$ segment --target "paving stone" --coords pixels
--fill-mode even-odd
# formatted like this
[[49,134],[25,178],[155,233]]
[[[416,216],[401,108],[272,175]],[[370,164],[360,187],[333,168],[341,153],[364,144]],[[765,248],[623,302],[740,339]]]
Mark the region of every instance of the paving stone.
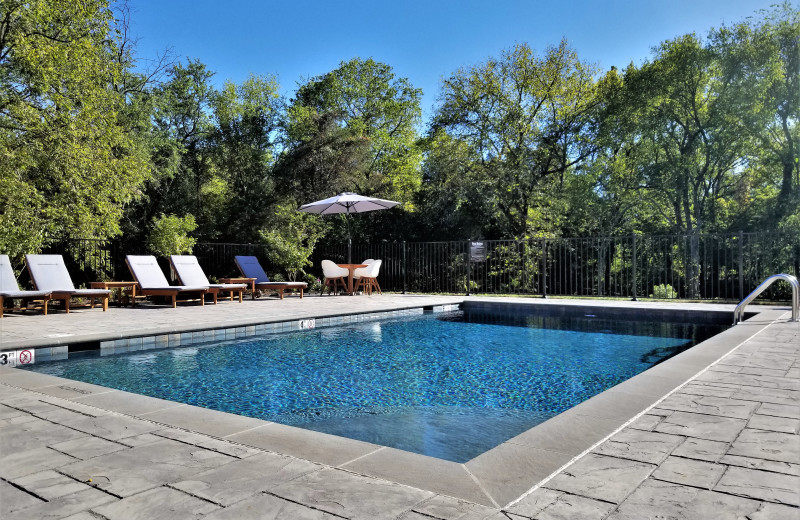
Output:
[[92,511],[110,520],[170,520],[190,518],[198,518],[219,509],[219,506],[170,488],[164,487],[159,487],[123,499],[111,504],[93,508]]
[[708,489],[712,489],[714,485],[718,482],[725,470],[725,466],[708,462],[682,458],[673,456],[665,460],[653,473],[652,478],[674,483],[684,485]]
[[640,417],[628,426],[630,428],[646,431],[651,431],[659,424],[663,417],[655,415],[645,414]]
[[606,520],[679,519],[692,520],[696,519],[733,520],[748,518],[750,514],[759,510],[761,503],[758,501],[670,483],[649,479],[629,496],[619,507],[617,512],[611,514]]
[[4,449],[0,458],[0,477],[11,479],[17,478],[49,469],[57,468],[76,461],[74,457],[61,453],[46,447],[23,451],[19,451],[6,454]]
[[291,502],[269,494],[261,494],[240,502],[234,505],[211,513],[203,518],[203,520],[282,520],[286,519],[297,520],[331,520],[343,518],[322,511]]
[[141,414],[142,418],[169,425],[175,427],[195,431],[200,431],[212,436],[223,437],[252,429],[267,424],[264,420],[193,406],[185,405],[177,407]]
[[42,447],[78,438],[85,437],[85,434],[76,431],[67,427],[37,418],[31,421],[24,421],[18,424],[9,425],[3,429],[3,440],[2,451],[3,455]]
[[753,367],[742,367],[738,372],[742,374],[755,375],[765,375],[779,377],[785,377],[787,370],[785,369],[759,368]]
[[92,481],[92,485],[118,496],[125,498],[137,493],[169,483],[184,480],[192,475],[238,460],[228,456],[168,439],[163,439],[159,442],[121,451],[75,463],[62,467],[61,471],[82,482]]
[[759,510],[748,516],[748,520],[800,520],[800,509],[788,506],[764,502]]
[[0,405],[0,420],[8,419],[13,417],[17,417],[27,415],[27,413],[23,411],[1,404]]
[[84,511],[74,514],[76,515],[71,515],[62,519],[63,520],[99,520],[98,516],[88,511]]
[[172,487],[221,505],[228,506],[258,493],[262,492],[307,473],[321,469],[320,465],[299,459],[268,453],[264,453],[242,460],[237,460],[220,467],[194,475],[190,479],[174,483]]
[[616,503],[621,501],[634,489],[645,480],[655,467],[654,465],[599,455],[591,453],[583,457],[546,483],[547,488],[558,490],[590,498]]
[[720,463],[734,466],[786,474],[791,475],[800,476],[800,465],[783,462],[766,460],[759,458],[744,457],[740,456],[726,455],[720,461]]
[[115,415],[107,415],[98,417],[83,417],[79,419],[68,421],[63,421],[65,425],[80,431],[109,440],[116,441],[130,437],[152,432],[162,428],[161,426],[151,423],[123,416]]
[[469,502],[439,495],[437,495],[416,506],[411,513],[420,513],[427,519],[434,518],[444,520],[484,520],[495,514],[498,510]]
[[613,503],[603,502],[580,496],[568,494],[563,492],[544,488],[539,488],[518,502],[513,506],[506,509],[509,513],[539,520],[580,520],[601,519],[616,507]]
[[797,435],[763,430],[745,429],[733,443],[727,454],[800,464],[800,439]]
[[703,395],[725,398],[729,398],[733,396],[738,389],[738,387],[734,388],[728,387],[718,387],[708,383],[700,383],[692,382],[681,388],[680,393],[686,394]]
[[147,433],[119,439],[116,442],[128,447],[138,447],[162,441],[165,438],[159,435],[164,430],[157,430],[151,433]]
[[13,483],[27,490],[48,501],[63,496],[88,489],[91,487],[52,470],[48,470],[41,472],[14,479]]
[[734,440],[745,426],[746,420],[685,412],[676,412],[666,418],[656,427],[655,431],[665,433],[716,441],[730,442]]
[[712,441],[703,439],[687,438],[681,445],[672,452],[673,455],[688,458],[713,462],[719,461],[725,454],[730,444],[726,442]]
[[0,517],[5,518],[5,516],[17,511],[40,504],[44,501],[20,489],[5,481],[0,480]]
[[759,405],[759,403],[733,399],[716,397],[712,396],[683,394],[673,394],[659,404],[659,408],[710,415],[743,419],[748,419]]
[[790,418],[756,414],[752,416],[748,422],[747,427],[748,428],[787,433],[797,433],[800,428],[800,419],[794,419]]
[[800,506],[800,477],[731,466],[727,470],[713,490],[762,500],[770,502]]
[[329,469],[308,474],[272,489],[271,494],[305,505],[347,518],[371,520],[375,518],[393,518],[412,509],[418,504],[434,495],[430,492],[399,485],[387,481],[356,475],[339,470]]
[[0,434],[5,435],[9,428],[14,428],[22,424],[29,422],[35,422],[41,420],[31,415],[26,412],[22,412],[25,414],[23,415],[0,420]]
[[18,511],[9,515],[3,517],[3,520],[27,520],[36,519],[38,520],[62,518],[105,504],[119,500],[110,495],[99,490],[90,488],[86,490],[63,496],[48,502],[44,502]]
[[725,361],[731,362],[733,361],[729,359],[727,359],[709,368],[709,371],[721,372],[736,373],[740,372],[742,367],[738,365],[731,365],[725,364]]
[[662,462],[678,446],[684,441],[684,437],[675,435],[644,431],[626,428],[595,449],[594,453],[655,464]]
[[756,387],[778,389],[791,390],[795,391],[800,390],[800,381],[782,377],[764,376],[711,372],[707,372],[697,377],[697,381],[704,381],[713,380],[717,382],[737,384],[749,387]]
[[84,436],[79,438],[64,442],[51,445],[52,448],[56,450],[82,460],[126,449],[126,446],[94,436]]
[[262,450],[234,443],[213,438],[209,436],[187,431],[169,428],[158,431],[154,435],[171,439],[205,448],[238,458],[245,458],[262,453],[265,453]]
[[796,402],[792,404],[778,404],[766,402],[767,403],[762,403],[758,410],[758,413],[764,415],[789,418],[800,419],[800,406],[798,406]]
[[795,406],[800,399],[800,391],[774,388],[756,387],[748,386],[750,387],[743,387],[735,392],[732,398],[766,403],[780,404],[784,405]]

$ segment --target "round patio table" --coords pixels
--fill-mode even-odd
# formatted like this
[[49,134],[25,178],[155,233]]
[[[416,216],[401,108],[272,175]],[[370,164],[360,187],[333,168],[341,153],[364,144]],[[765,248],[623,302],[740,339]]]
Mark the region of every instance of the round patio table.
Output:
[[349,295],[354,295],[353,282],[353,276],[355,269],[360,268],[367,267],[369,264],[335,264],[339,267],[348,269],[348,280],[347,291]]

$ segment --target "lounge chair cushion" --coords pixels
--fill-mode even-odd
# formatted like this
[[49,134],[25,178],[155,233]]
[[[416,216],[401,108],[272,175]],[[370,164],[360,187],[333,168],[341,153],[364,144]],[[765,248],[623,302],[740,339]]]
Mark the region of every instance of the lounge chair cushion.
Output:
[[187,284],[191,286],[199,286],[223,290],[235,290],[248,288],[246,284],[211,284],[194,255],[170,255],[170,261],[181,283]]
[[126,258],[130,270],[140,287],[144,290],[173,291],[177,292],[200,291],[204,291],[210,287],[206,284],[198,285],[182,285],[178,286],[170,285],[153,255],[128,255]]
[[170,255],[170,261],[179,279],[182,284],[200,286],[209,286],[211,285],[208,279],[199,264],[196,257],[191,255]]
[[6,293],[10,291],[19,292],[20,290],[8,255],[0,255],[0,292]]
[[235,261],[243,276],[249,278],[255,278],[256,287],[264,288],[281,287],[292,288],[307,287],[307,283],[303,282],[274,282],[270,281],[267,275],[261,266],[258,260],[255,256],[235,256]]
[[35,255],[26,255],[26,262],[32,279],[37,290],[44,291],[51,291],[67,292],[76,290],[61,255],[47,255],[37,254]]

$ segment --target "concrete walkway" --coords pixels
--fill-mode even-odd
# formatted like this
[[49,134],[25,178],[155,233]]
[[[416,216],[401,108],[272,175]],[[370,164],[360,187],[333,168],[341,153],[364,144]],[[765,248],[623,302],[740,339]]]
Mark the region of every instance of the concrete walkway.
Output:
[[[800,518],[800,323],[787,323],[788,314],[777,313],[778,321],[759,327],[757,334],[725,350],[726,355],[682,385],[617,427],[548,477],[509,495],[513,498],[493,507],[436,491],[436,486],[411,487],[403,478],[377,478],[357,469],[365,456],[383,455],[398,474],[404,473],[405,452],[380,447],[340,460],[329,460],[330,453],[343,454],[341,447],[316,446],[319,453],[308,457],[291,456],[292,449],[266,448],[247,432],[266,428],[246,418],[216,412],[188,418],[191,407],[123,393],[17,369],[0,369],[0,518],[136,519],[237,518],[492,519],[540,519],[738,518],[763,519]],[[169,326],[176,310],[168,309],[147,329],[154,334]],[[399,304],[376,298],[353,300],[388,308]],[[226,304],[231,319],[242,319],[239,304]],[[508,460],[508,475],[527,471]],[[569,441],[561,435],[549,440],[556,445]],[[269,307],[282,313],[285,300]],[[544,432],[552,420],[531,430]],[[427,475],[415,475],[423,483]]]

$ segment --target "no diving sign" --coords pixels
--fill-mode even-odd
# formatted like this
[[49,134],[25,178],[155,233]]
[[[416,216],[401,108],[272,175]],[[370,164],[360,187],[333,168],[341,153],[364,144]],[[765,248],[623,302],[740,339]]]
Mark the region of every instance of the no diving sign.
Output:
[[35,350],[31,349],[25,349],[27,350],[10,351],[0,352],[0,366],[6,366],[15,367],[19,365],[29,365],[35,363]]

